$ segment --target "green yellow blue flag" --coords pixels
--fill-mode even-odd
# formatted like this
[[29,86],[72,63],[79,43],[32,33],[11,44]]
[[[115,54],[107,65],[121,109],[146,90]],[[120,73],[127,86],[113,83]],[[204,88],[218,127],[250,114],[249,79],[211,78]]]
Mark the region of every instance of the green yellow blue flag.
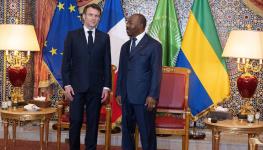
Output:
[[162,56],[162,62],[163,66],[175,66],[176,59],[178,55],[181,45],[181,37],[180,30],[178,25],[176,13],[173,0],[159,0],[155,13],[153,20],[149,28],[149,34],[154,38],[161,42],[162,46],[163,53]]
[[188,68],[192,70],[190,77],[189,96],[189,105],[193,116],[197,116],[203,112],[209,107],[222,101],[229,96],[230,91],[230,87],[229,78],[225,61],[222,57],[222,48],[218,36],[216,28],[214,23],[209,4],[207,0],[195,0],[189,15],[189,18],[186,30],[183,37],[182,48],[182,52],[179,54],[177,63],[176,65],[180,67],[184,67]]

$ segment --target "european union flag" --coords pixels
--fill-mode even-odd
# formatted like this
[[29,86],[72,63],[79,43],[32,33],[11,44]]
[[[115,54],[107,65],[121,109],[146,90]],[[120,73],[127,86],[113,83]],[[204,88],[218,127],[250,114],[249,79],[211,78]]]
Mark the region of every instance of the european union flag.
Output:
[[67,34],[67,32],[81,27],[82,25],[80,16],[78,10],[77,4],[75,0],[58,0],[58,2],[52,21],[47,38],[47,39],[44,46],[43,53],[44,60],[48,66],[53,75],[57,81],[62,87],[62,82],[61,69],[63,53],[64,44],[64,40]]

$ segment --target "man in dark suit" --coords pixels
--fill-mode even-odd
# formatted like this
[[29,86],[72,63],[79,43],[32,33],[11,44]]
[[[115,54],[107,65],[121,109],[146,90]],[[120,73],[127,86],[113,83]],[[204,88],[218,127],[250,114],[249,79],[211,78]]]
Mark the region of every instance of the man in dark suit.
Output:
[[145,32],[146,20],[144,16],[140,14],[135,14],[128,18],[126,26],[127,32],[131,39],[124,44],[121,49],[120,60],[119,65],[117,87],[117,102],[122,105],[122,148],[125,150],[135,150],[134,141],[134,134],[136,123],[139,128],[142,146],[143,150],[156,150],[155,119],[156,109],[155,109],[159,96],[161,78],[162,60],[162,48],[160,43],[149,36]]
[[109,92],[111,85],[111,66],[110,43],[109,35],[98,30],[96,28],[100,18],[101,10],[99,6],[95,4],[90,4],[85,7],[83,11],[83,16],[84,24],[83,28],[78,29],[74,31],[69,32],[65,41],[63,58],[62,69],[62,77],[65,91],[65,95],[67,99],[71,100],[70,105],[70,127],[69,131],[70,147],[71,150],[80,150],[80,132],[82,124],[84,108],[86,113],[87,127],[85,140],[86,150],[95,150],[97,143],[98,126],[101,103],[109,99]]

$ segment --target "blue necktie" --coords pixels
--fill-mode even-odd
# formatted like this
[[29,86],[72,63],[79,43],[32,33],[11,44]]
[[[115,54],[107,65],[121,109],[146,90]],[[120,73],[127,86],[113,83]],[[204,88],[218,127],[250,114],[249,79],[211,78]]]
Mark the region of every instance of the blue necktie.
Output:
[[137,38],[133,38],[131,39],[132,43],[130,51],[130,53],[134,50],[136,46],[136,42]]
[[93,47],[93,39],[92,32],[94,31],[88,31],[88,47],[91,48]]

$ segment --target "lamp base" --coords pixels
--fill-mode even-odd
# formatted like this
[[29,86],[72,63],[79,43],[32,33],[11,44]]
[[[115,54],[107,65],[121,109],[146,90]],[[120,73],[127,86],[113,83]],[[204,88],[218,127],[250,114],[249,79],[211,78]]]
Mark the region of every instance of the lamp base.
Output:
[[253,109],[254,111],[253,106],[252,107],[250,101],[247,97],[245,100],[245,104],[241,106],[240,115],[241,116],[248,116],[246,115],[250,114],[254,112]]
[[23,95],[21,92],[21,87],[14,87],[14,88],[11,94],[11,98],[12,100],[13,106],[18,105],[18,103],[24,102]]
[[251,106],[251,102],[250,98],[252,98],[254,93],[255,93],[257,87],[258,81],[258,79],[253,75],[248,72],[246,72],[237,78],[237,84],[238,90],[241,96],[245,101],[245,104],[241,106],[240,115],[241,116],[246,116],[254,112],[253,106]]
[[19,105],[17,104],[24,101],[22,91],[22,86],[26,78],[27,72],[27,71],[26,67],[21,65],[22,64],[16,64],[14,65],[10,65],[12,66],[8,67],[8,73],[9,79],[12,85],[13,85],[13,89],[11,93],[11,99],[14,107]]

